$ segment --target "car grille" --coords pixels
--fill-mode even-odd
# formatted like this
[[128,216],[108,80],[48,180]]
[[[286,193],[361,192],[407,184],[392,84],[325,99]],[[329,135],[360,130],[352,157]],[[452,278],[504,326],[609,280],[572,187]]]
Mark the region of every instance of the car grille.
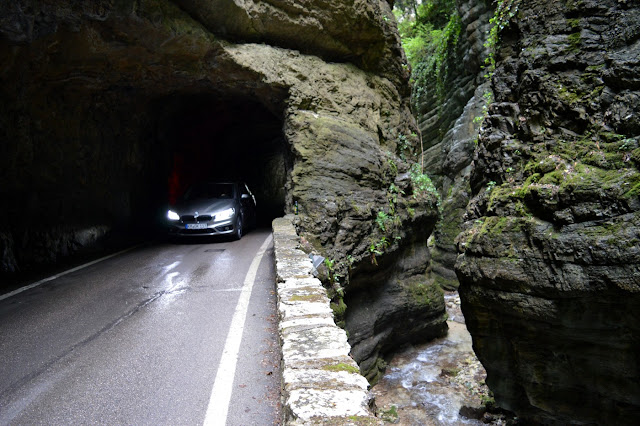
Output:
[[195,216],[191,215],[185,215],[181,216],[181,221],[184,223],[189,223],[206,222],[211,220],[213,216],[209,215],[201,215],[197,217],[197,221]]

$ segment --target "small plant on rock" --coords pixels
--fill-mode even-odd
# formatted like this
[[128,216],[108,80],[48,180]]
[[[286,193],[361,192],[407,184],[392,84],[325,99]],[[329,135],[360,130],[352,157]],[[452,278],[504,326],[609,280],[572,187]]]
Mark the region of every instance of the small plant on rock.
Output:
[[420,165],[416,163],[411,167],[410,171],[410,175],[414,192],[414,197],[421,194],[432,194],[438,201],[438,205],[440,202],[440,196],[435,186],[428,175],[422,172]]
[[387,229],[387,223],[391,220],[388,214],[383,211],[379,211],[376,218],[376,222],[378,226],[383,233],[386,233]]

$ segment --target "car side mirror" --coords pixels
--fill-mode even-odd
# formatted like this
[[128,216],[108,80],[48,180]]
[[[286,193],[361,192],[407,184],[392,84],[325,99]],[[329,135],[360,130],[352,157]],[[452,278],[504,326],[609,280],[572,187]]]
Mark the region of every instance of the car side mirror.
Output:
[[250,198],[249,194],[242,194],[241,197],[241,199],[248,199]]

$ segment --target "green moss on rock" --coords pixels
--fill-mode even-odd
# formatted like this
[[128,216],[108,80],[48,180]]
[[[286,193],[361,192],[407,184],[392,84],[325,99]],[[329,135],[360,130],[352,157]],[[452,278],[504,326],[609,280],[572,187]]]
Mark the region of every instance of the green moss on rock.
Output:
[[336,372],[339,371],[345,371],[350,373],[359,374],[360,372],[359,368],[356,367],[352,365],[344,363],[340,363],[338,364],[328,364],[323,366],[322,369],[324,370]]
[[443,291],[438,284],[434,282],[430,283],[423,280],[413,279],[406,284],[409,290],[409,293],[418,304],[430,305],[433,303],[440,303],[443,297]]
[[434,275],[434,281],[441,289],[449,291],[454,291],[458,289],[459,285],[459,283],[457,279],[451,279],[444,277],[440,275]]

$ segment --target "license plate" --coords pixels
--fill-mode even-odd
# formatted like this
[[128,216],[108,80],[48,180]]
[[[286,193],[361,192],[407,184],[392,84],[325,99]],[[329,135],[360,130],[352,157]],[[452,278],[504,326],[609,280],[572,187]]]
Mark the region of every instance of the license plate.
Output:
[[207,228],[207,224],[205,223],[198,223],[194,224],[187,224],[185,225],[186,229],[205,229]]

